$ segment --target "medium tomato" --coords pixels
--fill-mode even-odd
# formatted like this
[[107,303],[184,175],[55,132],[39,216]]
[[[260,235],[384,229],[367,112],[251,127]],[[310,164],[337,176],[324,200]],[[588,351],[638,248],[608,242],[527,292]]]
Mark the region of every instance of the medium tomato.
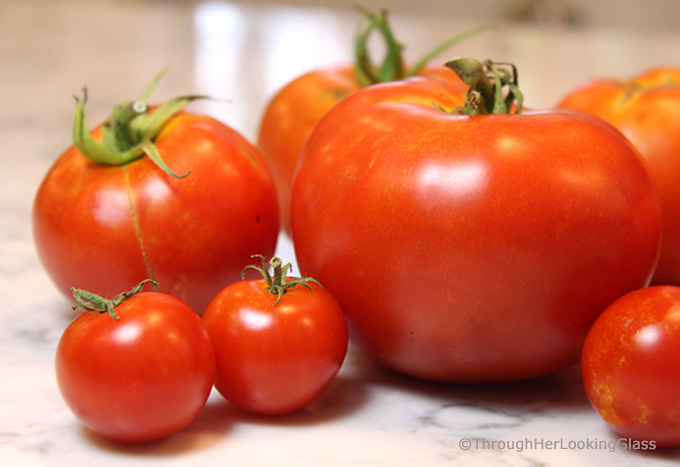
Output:
[[256,269],[263,275],[262,279],[246,280],[229,285],[211,302],[203,317],[215,348],[217,365],[215,387],[231,403],[250,412],[271,415],[288,413],[302,408],[318,397],[334,378],[340,369],[347,351],[348,333],[344,316],[336,299],[313,279],[285,278],[291,264],[282,267],[281,259],[275,257],[270,262],[273,267],[273,278],[269,273],[263,256],[262,267]]
[[211,341],[201,318],[187,305],[175,297],[156,292],[141,292],[144,281],[129,293],[119,295],[111,301],[80,290],[75,291],[78,303],[87,309],[66,328],[57,345],[55,367],[58,386],[68,406],[87,428],[105,437],[122,442],[144,442],[158,439],[171,435],[192,421],[205,404],[212,388],[215,370],[215,357]]
[[611,123],[627,136],[647,161],[658,189],[663,218],[663,237],[659,262],[652,280],[652,284],[663,284],[680,285],[680,185],[676,177],[680,172],[680,68],[650,70],[627,82],[608,79],[603,79],[584,84],[569,95],[560,103],[559,107],[577,109],[591,113]]
[[149,92],[148,87],[143,98],[134,103],[117,106],[110,121],[88,134],[84,121],[85,99],[78,101],[74,129],[74,144],[52,166],[41,185],[34,202],[33,219],[34,237],[40,259],[60,290],[68,297],[72,286],[110,297],[148,277],[160,282],[163,291],[179,298],[200,313],[225,284],[238,280],[253,251],[274,252],[279,230],[278,208],[272,176],[256,148],[235,131],[210,117],[177,111],[194,97],[174,99],[150,112],[145,102]]
[[595,322],[588,334],[583,348],[582,363],[583,380],[587,395],[593,406],[608,424],[620,435],[640,440],[653,442],[658,446],[680,446],[680,338],[680,288],[673,286],[655,286],[634,291],[618,299],[605,310]]
[[[400,80],[414,75],[437,77],[458,86],[462,96],[467,89],[454,72],[446,67],[427,65],[427,61],[450,45],[485,28],[480,28],[457,36],[447,41],[409,69],[404,65],[401,54],[402,46],[396,42],[387,21],[386,13],[374,14],[363,12],[367,23],[361,24],[357,36],[355,63],[310,71],[293,80],[276,93],[264,110],[258,134],[257,145],[272,171],[275,180],[280,206],[280,215],[284,230],[290,233],[290,198],[295,169],[305,144],[317,123],[335,105],[361,89],[376,83]],[[367,50],[367,39],[375,29],[382,34],[387,50],[381,70],[373,69]]]
[[473,61],[465,80],[480,82],[481,90],[471,90],[465,112],[481,115],[460,114],[458,93],[442,81],[422,78],[376,85],[355,94],[330,111],[318,125],[307,145],[294,181],[291,212],[293,240],[300,271],[318,279],[341,303],[357,346],[383,365],[418,377],[454,381],[501,381],[537,377],[577,363],[585,336],[594,319],[616,298],[648,283],[657,260],[661,226],[660,211],[652,179],[635,149],[615,128],[588,114],[571,111],[529,111],[519,114],[483,113],[522,107],[510,97],[495,99],[493,86],[503,84],[517,92],[516,74],[487,63],[495,78],[489,80],[479,62]]

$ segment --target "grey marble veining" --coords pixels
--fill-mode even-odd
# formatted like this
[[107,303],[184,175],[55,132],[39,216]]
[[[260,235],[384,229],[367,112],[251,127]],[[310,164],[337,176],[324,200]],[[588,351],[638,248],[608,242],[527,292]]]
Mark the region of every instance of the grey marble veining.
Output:
[[[0,462],[4,466],[146,465],[331,466],[450,466],[462,465],[549,466],[602,465],[671,466],[680,462],[678,450],[643,453],[629,452],[615,444],[618,439],[590,407],[582,389],[577,367],[540,380],[500,385],[451,385],[414,380],[379,368],[352,350],[339,376],[319,399],[300,412],[272,420],[241,413],[213,393],[205,409],[193,423],[169,439],[143,446],[119,446],[85,431],[62,401],[55,383],[53,361],[57,340],[75,314],[44,273],[34,251],[31,229],[31,207],[38,185],[55,158],[69,145],[74,95],[87,83],[91,91],[87,119],[91,126],[101,121],[116,102],[136,96],[142,86],[164,66],[171,67],[154,97],[161,99],[193,91],[228,98],[228,102],[198,102],[193,109],[213,114],[253,140],[263,107],[278,87],[309,68],[350,60],[350,42],[357,15],[350,9],[239,4],[226,2],[37,0],[4,0],[0,6],[0,326]],[[647,67],[680,63],[680,35],[669,30],[621,33],[613,30],[507,27],[491,35],[470,40],[465,53],[513,60],[524,68],[522,77],[528,104],[534,108],[553,105],[563,93],[588,78],[601,75],[630,76]],[[430,15],[407,16],[394,13],[394,23],[413,58],[450,33],[474,26],[461,19]],[[291,241],[282,234],[278,254],[293,259]],[[237,31],[231,38],[216,21],[230,22]]]

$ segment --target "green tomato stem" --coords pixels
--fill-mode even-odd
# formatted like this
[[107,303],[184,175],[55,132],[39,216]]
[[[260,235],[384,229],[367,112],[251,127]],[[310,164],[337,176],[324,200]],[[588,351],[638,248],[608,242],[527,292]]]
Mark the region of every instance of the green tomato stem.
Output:
[[[267,285],[267,291],[278,296],[273,306],[277,306],[283,295],[287,290],[299,285],[306,287],[312,290],[308,282],[313,282],[323,288],[323,287],[316,279],[310,278],[301,278],[287,279],[287,275],[292,268],[290,263],[283,264],[283,261],[278,257],[273,257],[267,265],[266,258],[262,255],[258,254],[251,257],[261,259],[261,266],[253,265],[249,265],[244,268],[242,272],[242,279],[245,279],[245,274],[248,269],[253,269],[257,271],[261,274]],[[269,267],[273,268],[273,276],[269,272]]]
[[[362,15],[362,19],[359,23],[354,42],[354,66],[358,82],[363,88],[374,84],[395,81],[417,75],[427,63],[457,43],[472,36],[491,28],[492,26],[486,25],[456,35],[442,42],[416,62],[412,68],[406,71],[403,56],[403,46],[394,36],[385,9],[377,14],[361,7],[357,7]],[[368,50],[368,42],[371,35],[377,30],[384,42],[386,51],[380,68],[375,68],[373,61]]]
[[470,37],[491,29],[495,29],[495,26],[491,25],[484,25],[479,27],[460,33],[446,40],[438,45],[419,60],[410,68],[406,74],[407,77],[415,76],[430,62],[454,45],[465,40]]
[[128,299],[142,290],[145,284],[149,282],[157,286],[157,282],[150,279],[146,279],[137,284],[131,291],[121,293],[112,299],[107,299],[94,293],[81,289],[71,288],[71,290],[77,305],[73,307],[74,310],[80,307],[86,310],[101,313],[108,313],[113,319],[120,319],[115,313],[115,308]]
[[83,88],[82,100],[75,96],[76,110],[73,125],[73,144],[83,155],[98,164],[117,166],[126,164],[146,155],[164,172],[176,178],[185,177],[190,172],[180,175],[171,170],[159,154],[154,142],[165,124],[193,100],[207,98],[206,96],[192,95],[178,97],[159,106],[154,112],[150,112],[148,100],[156,85],[167,70],[162,70],[144,89],[138,100],[117,104],[112,111],[112,115],[102,126],[102,141],[96,140],[90,134],[85,122],[85,108],[87,100],[87,89]]

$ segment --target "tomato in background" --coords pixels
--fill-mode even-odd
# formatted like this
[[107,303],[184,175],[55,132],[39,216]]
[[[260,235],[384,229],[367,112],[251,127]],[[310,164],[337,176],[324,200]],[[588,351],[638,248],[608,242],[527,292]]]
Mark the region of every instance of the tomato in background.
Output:
[[654,184],[636,149],[612,126],[586,113],[571,111],[521,111],[521,100],[494,95],[496,82],[517,92],[516,74],[493,64],[456,60],[466,80],[480,85],[471,89],[464,110],[457,89],[440,80],[420,78],[371,86],[338,103],[319,123],[305,148],[293,187],[291,214],[294,248],[301,273],[317,278],[338,300],[347,317],[352,340],[369,356],[386,366],[411,375],[436,380],[475,382],[508,381],[541,376],[577,363],[586,333],[599,314],[617,297],[648,284],[657,261],[662,221]]
[[79,290],[74,293],[87,295],[77,301],[87,309],[67,327],[57,345],[55,365],[58,386],[65,402],[83,424],[100,435],[121,442],[146,442],[166,437],[180,430],[193,420],[205,404],[213,386],[215,370],[215,358],[212,344],[204,324],[195,311],[175,297],[156,292],[141,292],[145,280],[129,293],[119,295],[110,301]]
[[[257,145],[272,171],[276,183],[283,229],[290,234],[290,197],[295,170],[305,144],[317,123],[336,104],[365,87],[381,82],[395,81],[414,75],[437,77],[458,86],[462,96],[467,89],[454,72],[446,67],[429,65],[427,61],[453,44],[487,28],[483,27],[459,35],[447,41],[410,68],[404,65],[401,54],[402,46],[396,42],[387,21],[386,13],[374,14],[363,10],[366,25],[361,24],[357,36],[355,64],[349,64],[307,72],[284,86],[271,100],[264,111],[258,134]],[[387,48],[384,62],[379,71],[373,68],[366,49],[368,38],[376,28],[381,33]]]
[[620,435],[638,440],[651,442],[660,447],[680,446],[680,288],[673,286],[655,286],[634,291],[618,299],[599,316],[589,332],[583,348],[582,371],[586,393],[593,406],[608,424]]
[[279,258],[275,257],[269,262],[273,269],[273,276],[269,274],[265,260],[262,256],[262,268],[252,267],[262,274],[262,278],[241,281],[231,284],[218,294],[208,307],[203,317],[215,348],[217,364],[215,386],[222,396],[235,405],[250,412],[267,415],[280,415],[301,409],[319,396],[337,375],[344,360],[348,344],[348,333],[345,319],[337,300],[314,279],[286,277],[290,264],[284,266]]
[[[39,188],[33,207],[33,231],[39,257],[48,273],[65,296],[70,297],[71,286],[110,297],[149,277],[161,284],[159,290],[180,298],[200,314],[224,285],[240,279],[240,273],[254,252],[274,253],[279,230],[278,206],[272,176],[257,149],[234,130],[210,117],[177,111],[197,96],[177,98],[155,109],[149,109],[146,103],[154,81],[138,101],[116,106],[113,117],[89,135],[84,123],[85,99],[77,102],[73,145],[54,163]],[[131,135],[141,134],[136,141],[129,141]]]
[[677,179],[680,172],[680,67],[650,70],[627,82],[610,79],[600,79],[585,84],[575,90],[560,103],[558,107],[582,110],[602,118],[615,126],[630,139],[646,160],[657,185],[663,217],[663,237],[659,263],[652,280],[652,284],[663,284],[680,285],[680,184]]

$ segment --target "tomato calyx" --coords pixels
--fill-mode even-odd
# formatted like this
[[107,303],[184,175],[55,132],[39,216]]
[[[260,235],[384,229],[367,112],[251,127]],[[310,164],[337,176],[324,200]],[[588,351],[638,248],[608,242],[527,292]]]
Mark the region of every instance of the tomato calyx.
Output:
[[82,99],[75,96],[76,110],[73,125],[73,144],[84,156],[96,163],[100,164],[117,166],[126,164],[146,155],[164,172],[176,178],[182,178],[190,174],[190,170],[183,174],[177,174],[165,163],[153,142],[165,124],[185,106],[193,100],[208,98],[206,96],[196,95],[181,96],[170,100],[159,106],[151,113],[148,100],[156,85],[167,70],[163,70],[146,86],[138,99],[133,102],[123,102],[114,107],[111,118],[102,125],[102,140],[97,140],[90,135],[85,122],[85,107],[87,100],[87,87],[83,88]]
[[113,319],[119,319],[115,312],[115,308],[128,299],[142,290],[145,284],[149,282],[156,286],[158,283],[151,279],[145,279],[139,283],[129,291],[118,294],[112,299],[107,299],[94,293],[81,289],[71,288],[75,300],[77,305],[73,307],[74,310],[80,307],[86,310],[101,313],[108,313]]
[[[245,279],[245,272],[249,269],[253,269],[259,272],[264,279],[267,286],[267,291],[278,296],[273,306],[277,305],[286,291],[291,288],[300,285],[304,286],[311,290],[311,286],[307,282],[313,282],[323,288],[323,287],[316,279],[310,278],[297,278],[289,279],[286,277],[288,273],[292,268],[290,263],[283,264],[283,261],[278,257],[273,257],[267,265],[266,258],[262,255],[258,254],[251,257],[256,258],[261,258],[262,266],[250,265],[246,266],[242,272],[242,279]],[[269,272],[269,267],[273,268],[273,276]]]
[[[359,23],[355,37],[354,55],[355,59],[355,70],[358,82],[363,88],[374,84],[395,81],[409,77],[416,76],[428,62],[455,44],[465,39],[493,27],[486,25],[460,33],[442,42],[416,62],[410,69],[406,70],[402,54],[403,48],[402,44],[397,41],[388,22],[387,11],[383,10],[377,14],[361,7],[357,7],[362,14],[365,21]],[[380,68],[375,68],[368,50],[368,40],[374,31],[378,31],[383,39],[386,51]]]
[[[469,58],[459,58],[445,63],[445,65],[457,73],[461,80],[470,87],[467,94],[465,105],[461,112],[467,115],[492,114],[521,114],[523,103],[523,95],[518,86],[518,74],[516,66],[511,63],[486,60],[483,63],[475,59]],[[507,91],[502,90],[507,86]]]

